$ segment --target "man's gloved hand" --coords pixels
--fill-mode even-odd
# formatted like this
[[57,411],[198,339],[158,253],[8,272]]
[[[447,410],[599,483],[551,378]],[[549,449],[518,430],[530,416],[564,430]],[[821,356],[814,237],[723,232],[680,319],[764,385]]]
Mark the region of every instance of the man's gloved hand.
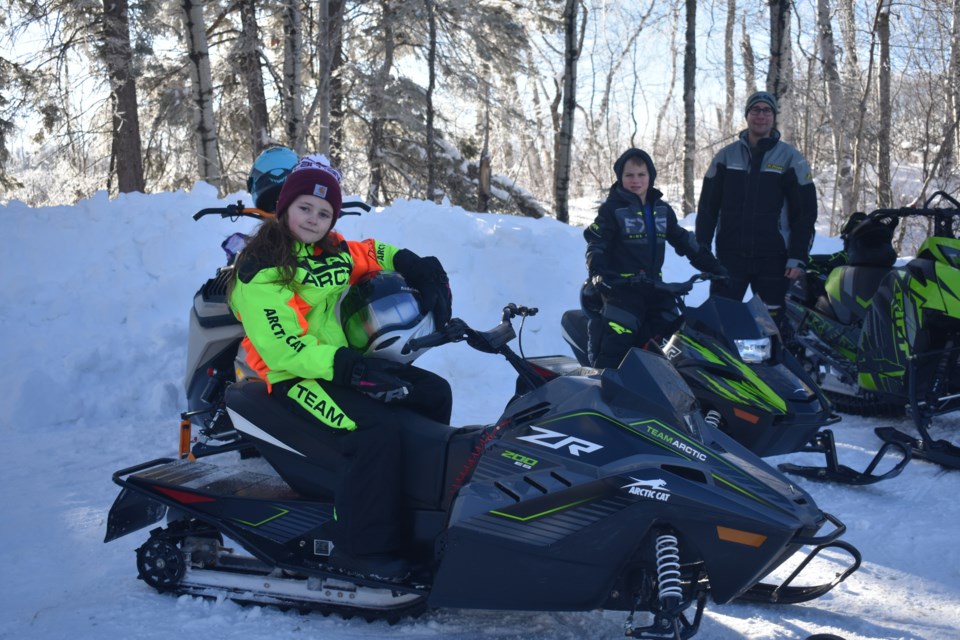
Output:
[[449,322],[452,312],[452,293],[450,289],[448,277],[439,260],[434,256],[420,257],[406,249],[402,249],[394,256],[394,265],[396,269],[407,281],[412,286],[419,290],[424,310],[433,312],[435,325],[438,330]]
[[693,266],[703,272],[711,274],[721,279],[729,277],[729,272],[712,253],[707,250],[702,250],[691,262]]
[[383,359],[366,357],[346,347],[342,347],[336,353],[334,359],[334,374],[333,381],[338,384],[352,387],[365,394],[384,402],[389,402],[402,399],[409,395],[413,388],[412,384],[397,375],[404,369],[406,365]]

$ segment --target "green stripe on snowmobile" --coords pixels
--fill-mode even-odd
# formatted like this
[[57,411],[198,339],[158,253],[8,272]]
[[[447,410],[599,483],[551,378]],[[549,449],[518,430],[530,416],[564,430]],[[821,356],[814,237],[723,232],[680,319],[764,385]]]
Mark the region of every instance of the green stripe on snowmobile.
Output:
[[258,522],[251,522],[237,518],[234,518],[235,521],[253,527],[259,527],[273,520],[289,513],[288,509],[279,508],[274,506],[273,508],[278,510],[277,513]]
[[698,343],[687,336],[680,334],[682,341],[696,351],[707,361],[735,368],[752,386],[751,388],[742,383],[723,379],[727,384],[734,389],[737,395],[732,395],[725,391],[711,378],[701,370],[700,374],[717,392],[734,401],[746,400],[764,408],[771,407],[785,414],[787,408],[785,401],[758,376],[747,364],[724,349],[719,349],[720,355],[715,354],[706,347]]
[[568,509],[584,503],[593,501],[596,497],[587,498],[563,505],[538,513],[523,517],[506,513],[498,510],[491,510],[489,513],[510,519],[523,522],[532,520]]

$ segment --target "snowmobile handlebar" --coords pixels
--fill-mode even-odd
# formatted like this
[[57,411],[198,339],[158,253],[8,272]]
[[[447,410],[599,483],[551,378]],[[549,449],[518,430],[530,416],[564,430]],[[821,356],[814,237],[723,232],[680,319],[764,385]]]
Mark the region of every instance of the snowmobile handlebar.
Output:
[[[277,217],[274,213],[251,207],[245,207],[243,201],[221,207],[203,208],[192,216],[195,221],[205,216],[217,214],[222,218],[232,218],[249,217],[262,220]],[[371,206],[365,202],[352,200],[343,202],[340,215],[360,215],[371,210]]]
[[722,276],[705,272],[695,274],[683,282],[666,282],[652,279],[644,273],[605,281],[612,287],[621,287],[625,288],[636,287],[652,288],[656,291],[678,297],[687,296],[697,282],[712,280]]
[[[855,226],[860,226],[868,221],[873,222],[882,221],[894,227],[901,219],[913,217],[923,217],[931,219],[934,224],[934,236],[953,238],[958,236],[957,224],[960,223],[960,202],[945,192],[937,191],[924,201],[922,206],[908,206],[897,208],[884,208],[874,210],[867,215],[865,219]],[[941,201],[945,201],[951,206],[943,207],[933,207],[937,198]]]

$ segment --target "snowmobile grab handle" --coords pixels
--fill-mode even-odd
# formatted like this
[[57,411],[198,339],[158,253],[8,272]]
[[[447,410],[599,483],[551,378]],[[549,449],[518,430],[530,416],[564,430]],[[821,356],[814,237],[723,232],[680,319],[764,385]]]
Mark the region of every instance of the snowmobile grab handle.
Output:
[[798,535],[793,538],[792,542],[797,544],[817,546],[833,543],[845,533],[846,529],[846,525],[837,518],[831,514],[826,512],[821,512],[825,519],[831,523],[835,527],[832,531],[820,536],[804,536]]
[[220,215],[221,218],[232,218],[249,217],[263,220],[269,218],[274,218],[276,214],[250,207],[245,207],[242,201],[238,201],[236,204],[232,204],[221,207],[213,207],[201,209],[193,215],[193,220],[198,220],[203,217],[209,215]]

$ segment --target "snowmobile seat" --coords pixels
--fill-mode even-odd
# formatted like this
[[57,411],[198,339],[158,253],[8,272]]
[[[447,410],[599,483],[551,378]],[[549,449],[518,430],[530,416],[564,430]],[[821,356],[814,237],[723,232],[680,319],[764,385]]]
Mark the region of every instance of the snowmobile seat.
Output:
[[852,266],[877,267],[889,268],[893,266],[897,258],[897,254],[893,244],[893,235],[899,220],[893,217],[881,216],[874,218],[868,218],[862,221],[849,231],[845,240],[845,244],[848,256],[848,264]]
[[834,269],[827,278],[824,294],[819,297],[815,305],[816,310],[829,318],[848,325],[861,323],[882,280],[890,271],[890,267],[845,266]]
[[[327,499],[332,497],[344,464],[342,454],[330,440],[320,440],[309,435],[316,432],[318,426],[316,422],[295,412],[267,392],[266,384],[260,381],[246,381],[229,386],[225,394],[228,408],[254,425],[239,425],[244,437],[252,441],[263,457],[294,490],[306,497]],[[461,430],[428,419],[412,411],[396,407],[397,418],[403,425],[403,444],[406,470],[405,485],[408,504],[413,508],[437,509],[442,502],[448,474],[444,463],[447,458],[447,450],[455,436],[463,432],[457,439],[470,440],[474,432]]]

